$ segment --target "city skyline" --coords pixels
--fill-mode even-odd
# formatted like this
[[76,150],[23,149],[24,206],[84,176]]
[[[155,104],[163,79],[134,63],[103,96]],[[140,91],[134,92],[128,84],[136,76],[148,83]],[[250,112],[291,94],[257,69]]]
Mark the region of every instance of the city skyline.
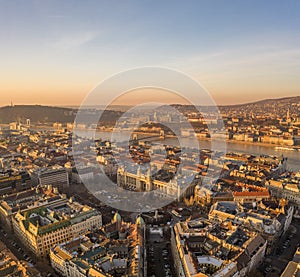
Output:
[[[53,104],[42,104],[33,102],[31,103],[16,103],[12,101],[9,102],[1,106],[0,107],[1,108],[12,106],[43,106],[69,108],[80,108],[80,103],[79,105],[57,104],[51,105]],[[297,95],[293,96],[283,96],[276,98],[265,98],[253,100],[248,102],[234,103],[230,103],[222,105],[217,104],[217,106],[222,106],[226,107],[235,106],[241,106],[249,104],[253,104],[261,102],[270,100],[279,101],[283,99],[297,98],[300,97],[300,95]],[[134,102],[124,104],[119,100],[114,101],[108,106],[106,106],[107,110],[112,109],[115,107],[129,107],[133,105],[142,105],[147,107],[147,106],[151,107],[151,106],[154,102],[149,101],[149,106],[148,104],[144,104],[143,105],[142,100],[138,99]],[[162,97],[161,103],[163,103],[173,105],[190,105],[188,102],[183,100],[178,97],[177,99],[183,101],[168,101],[167,97]],[[99,108],[104,108],[105,106],[100,104],[98,105],[94,105],[86,106],[84,107]],[[148,99],[151,99],[151,96],[148,96]],[[201,106],[201,104],[200,104],[196,106]]]
[[158,3],[143,1],[125,1],[116,5],[108,1],[61,3],[50,1],[21,3],[17,1],[3,2],[0,11],[0,38],[2,43],[0,56],[2,65],[1,72],[2,80],[0,90],[2,96],[0,105],[4,106],[12,101],[16,104],[67,105],[80,105],[86,95],[99,83],[113,74],[139,66],[158,66],[170,68],[184,72],[202,84],[208,91],[219,105],[246,103],[268,98],[277,98],[299,95],[300,52],[299,47],[299,2],[286,2],[284,6],[280,1],[216,3],[212,6],[210,1],[192,2],[188,4],[177,1]]

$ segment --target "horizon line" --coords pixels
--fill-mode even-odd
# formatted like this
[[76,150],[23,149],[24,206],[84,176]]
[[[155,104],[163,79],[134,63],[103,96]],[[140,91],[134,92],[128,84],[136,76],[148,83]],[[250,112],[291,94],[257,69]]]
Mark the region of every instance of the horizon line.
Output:
[[[300,97],[300,95],[296,95],[298,96],[284,96],[277,98],[266,98],[254,100],[250,102],[235,103],[229,104],[220,104],[216,103],[217,106],[233,106],[242,105],[253,104],[264,101],[273,100],[282,100],[291,98],[296,98]],[[52,104],[36,104],[38,103],[32,104],[13,104],[13,102],[9,103],[11,104],[0,106],[0,108],[6,107],[25,106],[43,106],[65,108],[73,108],[78,107],[78,108],[82,105],[80,104],[76,105],[72,105]],[[174,105],[189,106],[193,106],[193,104],[172,103],[171,103],[166,103],[166,105]],[[112,107],[129,107],[133,105],[125,104],[118,104],[116,105],[109,105]],[[86,107],[100,107],[105,105],[90,105]],[[196,104],[196,106],[201,106],[201,104]],[[150,104],[149,107],[151,106]]]

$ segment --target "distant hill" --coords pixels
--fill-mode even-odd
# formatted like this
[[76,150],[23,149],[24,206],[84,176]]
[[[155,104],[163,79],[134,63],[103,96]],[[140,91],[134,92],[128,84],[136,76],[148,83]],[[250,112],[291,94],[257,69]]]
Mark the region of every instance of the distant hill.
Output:
[[225,107],[230,108],[230,107],[234,108],[238,108],[246,106],[257,106],[255,107],[267,106],[272,105],[270,106],[277,105],[291,105],[300,104],[300,96],[295,96],[293,97],[276,98],[272,99],[265,99],[253,102],[246,103],[242,104],[226,105],[222,105],[219,107]]
[[[259,115],[272,115],[285,116],[288,110],[289,110],[291,116],[300,116],[300,96],[296,96],[294,97],[288,97],[273,99],[267,99],[254,102],[240,104],[228,105],[218,105],[220,112],[225,114],[228,113],[234,113],[238,115],[250,114],[253,113]],[[171,105],[178,110],[183,113],[188,111],[193,112],[197,112],[194,106],[188,105],[173,104],[175,105]],[[209,107],[197,106],[203,111],[209,111],[212,109]]]
[[69,122],[73,122],[76,114],[76,110],[67,108],[56,107],[36,105],[17,105],[15,106],[6,106],[0,108],[0,123],[5,124],[16,121],[20,121],[24,122],[26,119],[30,119],[33,123],[56,122],[62,122],[64,123]]
[[[77,113],[77,109],[73,108],[55,107],[51,106],[31,105],[16,105],[14,106],[6,106],[0,108],[0,124],[7,124],[11,122],[18,121],[25,123],[26,119],[30,119],[31,123],[52,123],[56,122],[65,123],[74,122]],[[104,124],[109,124],[115,121],[121,116],[122,112],[118,111],[116,112],[108,110],[103,113],[100,121]],[[87,118],[89,113],[87,112]]]
[[[64,123],[73,122],[76,116],[77,110],[76,108],[57,107],[36,105],[18,105],[14,106],[10,106],[0,107],[0,124],[5,124],[16,121],[20,121],[24,122],[28,119],[30,119],[32,123],[50,123],[59,122]],[[252,112],[270,114],[285,115],[288,109],[290,110],[290,114],[300,114],[300,95],[295,97],[288,97],[276,99],[269,99],[248,103],[236,105],[219,106],[220,112],[227,112],[234,111],[238,113],[250,113]],[[101,122],[109,124],[115,122],[123,113],[118,107],[116,111],[110,110],[106,110],[101,117]],[[190,107],[181,105],[173,105],[176,107],[182,112]]]
[[230,112],[234,111],[241,114],[249,113],[253,112],[257,114],[275,114],[279,116],[285,116],[289,109],[290,115],[299,116],[300,112],[300,96],[296,96],[294,97],[288,97],[273,99],[267,99],[249,103],[234,105],[220,106],[219,109],[223,112]]

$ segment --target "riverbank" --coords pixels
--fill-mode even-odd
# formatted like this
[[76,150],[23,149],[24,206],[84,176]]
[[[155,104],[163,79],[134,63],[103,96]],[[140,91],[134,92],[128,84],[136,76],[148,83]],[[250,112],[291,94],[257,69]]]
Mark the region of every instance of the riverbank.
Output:
[[[281,151],[285,151],[285,150],[284,148],[289,149],[296,150],[300,150],[300,146],[287,146],[280,144],[275,144],[260,142],[241,141],[229,139],[225,139],[226,143],[239,144],[247,145],[260,146],[274,148],[278,147],[282,147]],[[149,136],[158,135],[160,134],[141,132],[136,132],[136,134],[140,134],[144,136]],[[213,140],[210,138],[201,138],[197,137],[198,140],[201,141],[206,141],[210,142]],[[167,135],[164,137],[169,138],[176,138],[176,136],[174,135]],[[225,141],[220,138],[216,138],[215,141]],[[108,130],[104,132],[112,132]],[[189,138],[188,136],[184,138]],[[275,149],[274,149],[275,151],[277,150]],[[286,150],[286,151],[290,151],[288,150]]]
[[[287,146],[278,144],[274,144],[259,142],[249,142],[243,141],[231,140],[227,139],[226,142],[239,144],[250,145],[258,146],[269,147],[273,148],[280,147],[290,149],[296,150],[300,150],[300,146]],[[277,150],[275,149],[274,149],[275,151]],[[282,149],[283,151],[285,150],[283,149]],[[288,149],[287,151],[289,151]]]
[[[280,144],[273,144],[261,142],[240,141],[236,140],[229,139],[225,139],[226,143],[235,144],[247,145],[258,146],[266,147],[270,148],[274,148],[274,151],[278,151],[278,150],[285,152],[296,150],[300,151],[300,146],[287,146]],[[109,133],[113,132],[115,130],[112,128],[103,128],[103,127],[100,129],[96,129],[96,133],[102,132]],[[54,129],[53,126],[31,126],[34,128],[40,130],[49,130]],[[158,136],[160,135],[156,133],[144,132],[136,132],[137,135],[148,136]],[[198,138],[199,141],[206,141],[210,142],[213,140],[210,138]],[[172,135],[167,135],[164,137],[169,138],[176,138],[176,136]],[[94,131],[94,129],[83,129],[83,131]],[[214,140],[217,141],[223,141],[220,137]],[[282,149],[275,150],[276,146],[277,147],[282,147]],[[186,137],[187,139],[190,137]]]

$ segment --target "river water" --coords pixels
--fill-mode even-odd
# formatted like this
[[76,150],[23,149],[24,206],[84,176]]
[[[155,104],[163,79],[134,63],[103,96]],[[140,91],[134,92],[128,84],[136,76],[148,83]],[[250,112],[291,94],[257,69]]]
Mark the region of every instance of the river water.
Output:
[[[247,144],[232,142],[226,142],[226,152],[237,152],[250,154],[255,155],[270,155],[279,156],[283,155],[283,156],[288,158],[288,168],[294,171],[300,171],[300,151],[275,150],[275,146],[266,146],[251,144]],[[178,145],[178,140],[175,138],[166,138],[160,142],[162,143],[172,145]],[[201,149],[211,149],[211,142],[207,140],[201,140],[199,143]],[[104,139],[111,140],[111,132],[97,132],[97,137]],[[184,144],[188,146],[193,143],[193,139],[187,138],[183,138]],[[123,136],[127,138],[128,134]]]

